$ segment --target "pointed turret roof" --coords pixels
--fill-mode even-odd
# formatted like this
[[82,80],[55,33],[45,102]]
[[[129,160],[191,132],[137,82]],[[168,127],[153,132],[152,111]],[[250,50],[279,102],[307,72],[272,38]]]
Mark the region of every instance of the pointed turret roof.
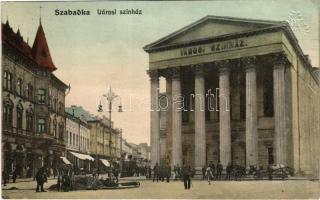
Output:
[[39,65],[49,70],[49,71],[53,71],[57,69],[54,64],[51,57],[47,42],[43,28],[41,22],[40,23],[37,32],[36,37],[34,41],[34,43],[32,47],[32,53],[33,57],[38,64]]

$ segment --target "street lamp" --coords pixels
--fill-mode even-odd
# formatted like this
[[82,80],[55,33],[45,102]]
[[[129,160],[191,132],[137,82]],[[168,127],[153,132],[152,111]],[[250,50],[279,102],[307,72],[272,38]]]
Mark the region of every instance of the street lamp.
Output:
[[[107,99],[108,107],[109,119],[110,125],[109,144],[109,154],[111,158],[111,152],[112,152],[111,148],[112,140],[111,142],[112,126],[112,120],[111,116],[112,110],[112,105],[113,101],[117,98],[120,98],[120,105],[118,107],[118,112],[123,112],[121,102],[121,98],[112,91],[111,87],[109,87],[107,93],[102,95]],[[102,109],[101,101],[98,107],[98,112],[103,112],[103,107]]]

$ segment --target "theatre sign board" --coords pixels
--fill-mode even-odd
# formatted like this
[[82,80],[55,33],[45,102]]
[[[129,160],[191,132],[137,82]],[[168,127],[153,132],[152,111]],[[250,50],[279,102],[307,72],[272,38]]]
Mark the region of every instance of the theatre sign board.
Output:
[[[146,46],[144,50],[149,51],[149,65],[150,69],[163,68],[195,64],[199,62],[213,62],[219,60],[240,58],[241,57],[262,55],[284,51],[288,55],[288,60],[292,59],[292,47],[283,30],[271,25],[267,25],[263,27],[256,27],[246,24],[249,28],[245,29],[242,27],[229,25],[214,22],[203,25],[201,23],[192,28],[192,33],[189,34],[190,30],[185,30],[175,36],[173,40],[169,38],[165,38],[154,45]],[[214,29],[213,27],[217,28],[221,27],[219,33],[209,32]],[[204,32],[203,29],[209,30]]]

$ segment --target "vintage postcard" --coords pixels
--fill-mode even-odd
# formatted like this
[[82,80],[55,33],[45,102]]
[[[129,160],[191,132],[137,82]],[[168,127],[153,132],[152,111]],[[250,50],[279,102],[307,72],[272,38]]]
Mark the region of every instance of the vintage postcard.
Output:
[[1,154],[1,198],[7,199],[234,199],[320,199],[320,39],[320,0],[281,0],[277,1],[249,0],[218,0],[211,1],[1,1],[1,8]]

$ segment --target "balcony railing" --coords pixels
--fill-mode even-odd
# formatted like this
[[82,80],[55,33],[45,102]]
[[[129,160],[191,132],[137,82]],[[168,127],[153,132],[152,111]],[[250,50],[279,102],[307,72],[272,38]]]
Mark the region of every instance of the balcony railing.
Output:
[[33,131],[29,131],[27,130],[21,129],[14,127],[9,127],[3,126],[3,132],[8,134],[17,135],[32,136],[34,135],[34,132]]

